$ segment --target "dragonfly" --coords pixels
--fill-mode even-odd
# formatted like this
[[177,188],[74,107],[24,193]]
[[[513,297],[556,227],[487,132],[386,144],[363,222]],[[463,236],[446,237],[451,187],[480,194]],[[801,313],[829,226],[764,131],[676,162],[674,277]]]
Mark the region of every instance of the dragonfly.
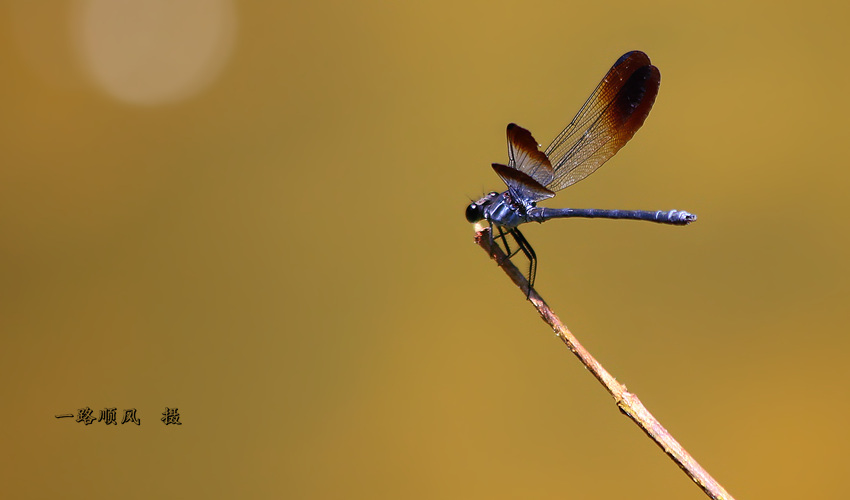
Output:
[[[466,219],[471,223],[486,221],[489,225],[491,242],[494,237],[494,227],[498,234],[495,238],[501,241],[509,259],[521,251],[529,261],[528,295],[534,287],[537,269],[537,255],[517,226],[529,222],[541,223],[552,219],[573,217],[641,220],[672,225],[686,225],[696,220],[697,216],[689,212],[676,210],[661,211],[588,209],[538,207],[537,203],[555,196],[556,192],[570,186],[592,174],[624,146],[644,123],[656,98],[660,84],[660,73],[643,51],[631,51],[619,57],[569,124],[543,152],[538,149],[538,144],[529,131],[513,123],[507,125],[508,165],[493,163],[492,167],[508,188],[503,193],[491,192],[466,207]],[[512,236],[517,246],[512,253],[506,235]]]

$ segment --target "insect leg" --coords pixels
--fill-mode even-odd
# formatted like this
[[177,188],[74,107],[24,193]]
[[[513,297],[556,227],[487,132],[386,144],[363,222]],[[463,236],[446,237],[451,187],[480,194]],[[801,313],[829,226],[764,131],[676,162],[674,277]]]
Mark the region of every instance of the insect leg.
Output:
[[536,277],[537,267],[537,259],[536,254],[530,244],[521,232],[517,229],[513,227],[510,231],[520,249],[529,260],[529,267],[528,280],[529,286],[527,296],[528,298],[532,289],[533,289]]

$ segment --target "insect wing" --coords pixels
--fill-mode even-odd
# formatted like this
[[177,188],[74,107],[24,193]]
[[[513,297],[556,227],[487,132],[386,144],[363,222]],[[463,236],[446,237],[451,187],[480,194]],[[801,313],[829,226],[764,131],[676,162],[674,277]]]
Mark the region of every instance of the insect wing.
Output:
[[612,67],[571,122],[554,140],[545,151],[554,171],[553,179],[544,186],[553,192],[563,189],[585,178],[595,171],[625,145],[643,124],[656,98],[660,82],[660,71],[651,65],[648,57],[644,52],[634,51],[622,56]]
[[553,197],[556,194],[539,183],[527,174],[509,166],[493,163],[492,167],[508,187],[510,192],[516,199],[521,200],[536,202]]
[[513,168],[528,175],[541,185],[545,185],[551,182],[554,176],[553,168],[548,157],[538,149],[538,144],[529,131],[511,122],[507,127],[507,133],[509,157],[509,167]]

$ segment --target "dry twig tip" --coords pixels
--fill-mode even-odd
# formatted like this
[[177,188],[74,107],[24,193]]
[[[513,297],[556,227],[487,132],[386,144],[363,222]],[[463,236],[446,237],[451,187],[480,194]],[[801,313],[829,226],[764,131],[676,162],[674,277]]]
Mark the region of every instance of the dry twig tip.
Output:
[[670,434],[646,408],[635,394],[628,392],[626,386],[616,381],[604,368],[579,342],[535,290],[529,290],[529,284],[525,276],[510,260],[492,238],[488,227],[476,227],[475,241],[495,260],[497,264],[511,279],[534,306],[544,321],[552,327],[556,334],[613,397],[620,411],[634,422],[713,500],[735,500],[732,496],[706,471],[697,462]]

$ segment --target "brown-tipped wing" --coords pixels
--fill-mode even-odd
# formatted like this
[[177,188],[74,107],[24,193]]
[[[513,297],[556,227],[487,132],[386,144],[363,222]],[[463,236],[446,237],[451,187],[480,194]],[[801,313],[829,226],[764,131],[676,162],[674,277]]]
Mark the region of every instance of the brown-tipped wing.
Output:
[[529,175],[512,167],[500,164],[493,163],[492,167],[495,171],[506,184],[513,195],[518,197],[522,200],[527,200],[535,202],[553,197],[556,194],[545,187]]
[[595,171],[625,145],[643,124],[655,100],[660,83],[660,73],[644,52],[634,51],[622,56],[612,67],[571,122],[555,139],[545,151],[555,174],[549,183],[544,183],[545,187],[554,192],[565,188],[583,179]]
[[538,144],[529,131],[511,122],[507,127],[507,135],[509,154],[509,166],[528,175],[538,183],[544,186],[552,181],[554,177],[554,172],[548,156],[538,149]]

